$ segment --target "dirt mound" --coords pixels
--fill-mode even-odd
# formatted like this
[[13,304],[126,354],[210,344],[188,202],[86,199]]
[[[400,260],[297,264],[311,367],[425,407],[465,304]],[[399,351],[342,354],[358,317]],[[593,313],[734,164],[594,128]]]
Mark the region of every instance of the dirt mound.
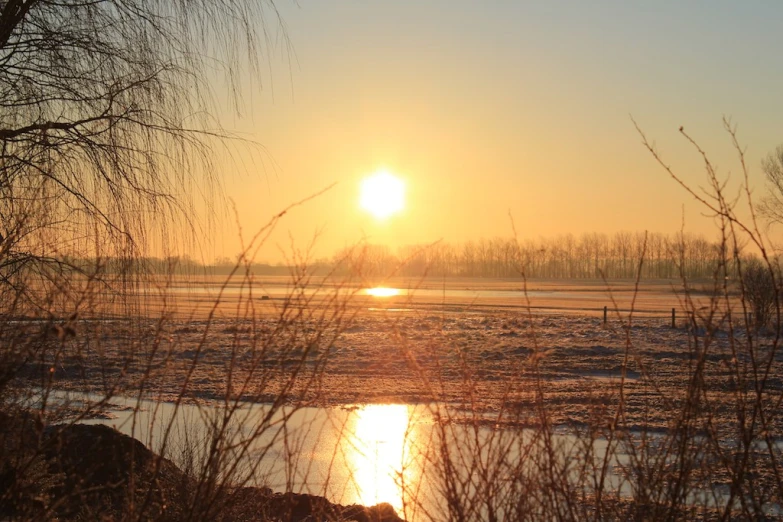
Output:
[[221,514],[224,520],[277,520],[294,522],[315,520],[369,522],[398,522],[402,520],[396,513],[391,505],[384,503],[369,507],[358,505],[345,506],[332,503],[320,496],[291,493],[274,493],[267,488],[238,488],[228,499]]

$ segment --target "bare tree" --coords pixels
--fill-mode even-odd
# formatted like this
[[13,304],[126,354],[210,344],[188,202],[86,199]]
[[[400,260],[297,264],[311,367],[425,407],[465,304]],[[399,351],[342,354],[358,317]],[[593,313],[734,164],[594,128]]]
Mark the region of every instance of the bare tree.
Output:
[[772,265],[766,264],[757,258],[749,258],[745,264],[741,279],[744,296],[750,306],[752,323],[757,327],[766,326],[773,322],[777,305],[777,292],[775,286],[775,279]]
[[228,90],[236,97],[242,71],[256,72],[262,43],[271,43],[264,24],[269,12],[278,17],[273,4],[263,0],[174,0],[168,3],[139,0],[99,0],[87,2],[65,2],[53,0],[7,0],[0,3],[0,281],[10,283],[15,272],[26,266],[51,264],[69,253],[96,256],[139,251],[151,229],[171,230],[190,223],[195,194],[215,194],[220,182],[210,162],[212,149],[228,136],[215,119],[208,74],[227,78]]
[[763,198],[759,208],[760,212],[770,223],[783,224],[783,145],[780,145],[762,161],[762,168],[768,183],[768,194]]

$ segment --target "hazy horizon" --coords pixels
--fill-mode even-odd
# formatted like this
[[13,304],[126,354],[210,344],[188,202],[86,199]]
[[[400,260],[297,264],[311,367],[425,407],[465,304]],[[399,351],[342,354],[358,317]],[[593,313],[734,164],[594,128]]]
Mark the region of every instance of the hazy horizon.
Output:
[[[239,251],[238,227],[247,238],[282,209],[333,184],[331,190],[288,212],[259,254],[260,261],[279,262],[292,243],[305,250],[316,235],[314,258],[363,240],[392,247],[436,241],[457,242],[515,234],[521,239],[596,232],[610,234],[623,230],[670,233],[678,230],[710,236],[715,232],[713,220],[676,184],[643,147],[630,117],[634,118],[676,173],[695,188],[706,184],[701,157],[677,131],[681,125],[707,151],[722,176],[731,175],[729,190],[737,191],[743,174],[721,118],[730,118],[744,147],[754,196],[761,197],[765,187],[759,161],[783,141],[780,91],[783,75],[774,65],[783,39],[777,27],[783,5],[755,2],[749,6],[725,2],[633,4],[609,1],[586,3],[567,1],[537,4],[442,2],[277,3],[286,30],[271,30],[263,88],[248,83],[237,112],[228,102],[223,79],[214,81],[216,99],[225,112],[217,115],[225,128],[261,145],[263,150],[243,150],[215,161],[239,220],[228,209],[200,246],[206,260]],[[405,205],[400,213],[381,221],[359,207],[360,181],[382,168],[405,182]]]

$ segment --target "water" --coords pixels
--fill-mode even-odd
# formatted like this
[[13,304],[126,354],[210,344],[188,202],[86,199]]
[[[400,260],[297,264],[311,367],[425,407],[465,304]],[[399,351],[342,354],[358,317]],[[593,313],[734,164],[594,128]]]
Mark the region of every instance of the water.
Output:
[[[191,449],[209,447],[211,433],[220,425],[226,428],[224,438],[241,449],[233,454],[239,466],[239,479],[249,478],[249,484],[269,487],[276,491],[292,491],[320,495],[336,503],[372,505],[387,502],[408,521],[448,518],[444,499],[444,476],[460,476],[466,488],[459,493],[463,498],[475,494],[482,481],[473,479],[483,473],[502,486],[528,474],[536,481],[541,473],[537,466],[548,466],[540,432],[494,423],[491,416],[480,417],[478,423],[443,422],[438,420],[456,413],[438,405],[369,404],[330,408],[305,407],[272,409],[266,404],[238,403],[229,423],[221,424],[226,417],[226,405],[178,405],[172,403],[116,397],[105,408],[113,417],[79,421],[88,424],[105,424],[140,440],[153,450],[168,457],[184,469],[203,460],[205,455]],[[574,435],[560,432],[550,439],[558,457],[554,467],[564,467],[571,482],[577,485],[585,456],[585,443]],[[615,447],[609,460],[605,489],[630,499],[633,489],[621,472],[630,462],[627,454]],[[727,492],[717,487],[710,490],[692,490],[688,498],[695,505],[720,505]],[[98,400],[98,396],[56,391],[53,402],[81,408]],[[592,442],[592,458],[599,469],[607,452],[608,442],[600,438]],[[444,473],[444,461],[454,464],[448,473]],[[781,513],[778,505],[770,505],[770,513]],[[663,435],[648,434],[649,440],[654,441]]]
[[[229,425],[229,437],[236,443],[248,442],[245,453],[240,457],[242,473],[252,477],[250,484],[269,487],[276,491],[290,490],[324,496],[337,503],[372,505],[382,502],[390,503],[399,513],[416,511],[411,505],[433,495],[433,485],[425,480],[426,455],[433,455],[433,417],[426,405],[363,405],[346,408],[283,408],[270,415],[270,405],[241,403]],[[112,417],[81,420],[83,424],[105,424],[141,441],[153,450],[166,456],[184,469],[188,467],[186,449],[209,440],[210,426],[220,422],[225,410],[218,406],[176,405],[172,403],[113,397],[107,407]],[[98,396],[79,393],[58,392],[53,395],[56,403],[80,408],[99,400]]]
[[[439,513],[436,519],[446,518],[443,499],[443,454],[449,454],[459,476],[469,477],[477,466],[484,465],[505,454],[495,472],[506,480],[518,462],[525,445],[535,445],[533,430],[496,429],[490,421],[474,426],[456,423],[439,423],[436,418],[445,411],[432,405],[370,404],[331,408],[306,407],[295,410],[284,408],[272,413],[268,404],[240,404],[229,426],[229,438],[237,444],[247,440],[246,452],[239,456],[242,474],[252,478],[249,483],[279,491],[289,490],[324,496],[336,503],[371,505],[387,502],[409,521],[422,520]],[[188,449],[209,440],[210,426],[218,425],[226,410],[219,405],[186,405],[115,397],[107,408],[114,417],[79,421],[88,424],[105,424],[140,440],[153,450],[166,456],[185,470],[188,466]],[[57,392],[55,402],[81,407],[99,397],[85,394]],[[557,435],[556,444],[574,447],[574,439],[566,435]],[[620,486],[619,476],[611,475],[608,483]],[[601,442],[596,451],[601,454]]]

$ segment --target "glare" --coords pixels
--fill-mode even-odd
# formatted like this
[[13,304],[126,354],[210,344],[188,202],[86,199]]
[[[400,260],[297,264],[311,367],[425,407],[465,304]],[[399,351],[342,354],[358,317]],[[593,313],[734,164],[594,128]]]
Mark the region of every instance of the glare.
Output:
[[405,463],[409,458],[408,451],[412,440],[410,408],[406,405],[377,405],[365,405],[356,411],[353,446],[349,452],[349,456],[355,475],[360,503],[369,506],[384,502],[390,503],[399,513],[403,504],[403,476],[410,472],[409,465]]
[[365,290],[366,294],[376,297],[390,297],[400,295],[400,290],[396,288],[382,287],[366,288]]
[[385,170],[381,170],[362,181],[360,189],[360,207],[368,212],[378,219],[385,219],[401,211],[404,207],[404,194],[405,190],[404,183],[401,179]]

